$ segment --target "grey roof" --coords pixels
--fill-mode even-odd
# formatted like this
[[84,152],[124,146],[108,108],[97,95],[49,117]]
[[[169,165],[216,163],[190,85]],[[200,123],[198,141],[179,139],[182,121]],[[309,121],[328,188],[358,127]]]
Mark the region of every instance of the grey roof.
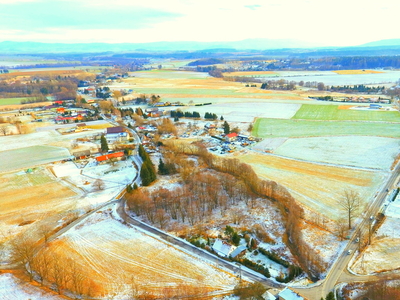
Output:
[[230,255],[233,259],[234,258],[238,255],[243,251],[247,249],[246,245],[241,245],[239,246],[233,251],[232,252]]

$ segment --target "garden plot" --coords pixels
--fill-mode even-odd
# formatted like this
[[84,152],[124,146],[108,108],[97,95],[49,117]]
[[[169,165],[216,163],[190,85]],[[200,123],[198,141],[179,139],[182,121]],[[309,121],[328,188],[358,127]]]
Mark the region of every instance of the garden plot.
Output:
[[8,273],[3,273],[5,274],[0,274],[0,299],[7,300],[20,300],[24,299],[33,300],[61,300],[65,298],[49,292],[46,292],[42,289],[38,287],[22,281],[16,277],[12,274]]
[[[394,159],[399,152],[400,146],[400,140],[396,139],[379,137],[355,136],[333,137],[292,138],[287,140],[279,146],[273,149],[275,154],[298,159],[338,165],[342,165],[363,168],[368,168],[384,170],[389,170],[392,164]],[[274,139],[265,139],[263,143],[267,142]]]
[[[111,210],[106,210],[101,213],[97,213],[92,215],[82,223],[70,230],[49,246],[47,250],[63,257],[70,257],[86,269],[92,279],[104,289],[99,294],[115,293],[115,287],[112,283],[119,281],[128,289],[129,283],[124,275],[129,274],[134,274],[136,284],[140,286],[139,290],[146,290],[156,294],[162,294],[166,288],[179,290],[182,285],[193,287],[203,291],[222,291],[231,290],[237,282],[236,278],[199,258],[182,251],[167,243],[134,228],[130,228],[111,218]],[[118,297],[123,297],[127,290],[120,288]]]
[[266,154],[253,153],[237,157],[242,161],[251,165],[259,176],[263,178],[275,181],[287,188],[294,198],[311,210],[319,213],[331,219],[340,218],[343,214],[337,204],[338,199],[342,198],[344,190],[351,189],[359,193],[364,205],[368,203],[371,198],[383,183],[387,175],[383,172],[375,172],[329,166],[283,158]]

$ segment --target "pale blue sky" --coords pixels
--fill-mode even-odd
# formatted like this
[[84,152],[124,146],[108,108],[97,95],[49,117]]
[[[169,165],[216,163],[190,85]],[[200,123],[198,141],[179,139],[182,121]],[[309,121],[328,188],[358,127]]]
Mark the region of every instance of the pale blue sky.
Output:
[[0,0],[0,41],[27,41],[72,43],[77,42],[135,43],[161,41],[232,41],[250,38],[295,39],[314,42],[325,45],[355,45],[381,39],[400,38],[398,31],[398,13],[400,9],[400,1],[386,0],[375,1],[367,0],[338,0],[332,1],[316,0],[159,0],[7,0]]

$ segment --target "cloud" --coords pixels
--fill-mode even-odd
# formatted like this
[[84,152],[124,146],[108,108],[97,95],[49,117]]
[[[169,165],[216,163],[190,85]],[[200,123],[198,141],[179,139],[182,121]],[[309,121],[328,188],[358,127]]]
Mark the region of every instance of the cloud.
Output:
[[245,7],[251,9],[251,10],[255,10],[261,7],[262,6],[257,4],[255,5],[245,5]]
[[131,6],[122,7],[108,4],[107,10],[101,6],[73,3],[65,1],[53,1],[49,2],[29,2],[19,3],[2,7],[0,14],[0,28],[35,30],[43,30],[56,27],[60,28],[105,29],[145,28],[153,26],[152,24],[175,18],[181,16],[179,14],[151,8]]

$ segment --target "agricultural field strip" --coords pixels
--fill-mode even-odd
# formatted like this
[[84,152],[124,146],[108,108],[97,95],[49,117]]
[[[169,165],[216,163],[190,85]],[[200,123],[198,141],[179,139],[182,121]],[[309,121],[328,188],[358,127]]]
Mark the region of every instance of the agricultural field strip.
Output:
[[[166,266],[162,264],[158,264],[146,257],[135,254],[135,255],[149,262],[143,263],[141,263],[131,259],[129,259],[124,256],[117,254],[109,249],[105,249],[90,241],[86,238],[80,235],[75,234],[73,240],[76,245],[87,245],[99,252],[100,252],[116,259],[123,262],[136,267],[141,267],[173,278],[187,281],[196,282],[190,278],[176,274],[166,271]],[[90,255],[94,258],[96,256],[93,254]],[[90,251],[86,251],[86,256]],[[83,246],[79,249],[84,248]],[[147,263],[150,262],[151,260],[151,264]]]
[[[143,265],[139,263],[133,263],[132,261],[125,259],[119,255],[110,254],[110,252],[102,250],[103,249],[97,249],[100,251],[105,252],[102,254],[105,254],[113,256],[118,259],[140,267],[140,266],[148,266],[148,264],[146,261],[146,265]],[[176,279],[185,279],[187,282],[187,278],[180,275],[174,275],[172,276],[169,272],[165,274],[173,278],[175,276]],[[182,254],[191,256],[191,257],[196,259],[196,262],[199,258],[193,257],[193,255],[189,254],[173,247],[176,250],[182,253]],[[87,240],[85,240],[86,244],[93,246],[94,244],[86,239]],[[156,267],[164,268],[165,270],[165,265],[162,265],[156,264]],[[222,284],[217,287],[220,288],[226,288],[226,283],[224,287]],[[207,265],[213,269],[215,269],[216,268],[211,265],[210,266],[207,262]],[[111,242],[114,242],[115,237],[113,234],[113,239],[112,237]],[[159,269],[153,268],[156,272],[159,272]],[[122,251],[121,250],[122,247],[118,247],[118,251]],[[175,267],[170,271],[175,271],[176,269],[176,265]],[[186,272],[187,274],[187,269],[186,271],[182,270],[182,272]],[[214,283],[213,285],[214,289],[216,286]],[[77,247],[72,247],[73,250]],[[102,238],[104,239],[104,237],[102,234]],[[90,251],[86,249],[85,249],[85,251]],[[200,262],[199,260],[198,262],[199,264]],[[203,264],[203,262],[202,261],[201,264]],[[83,236],[82,238],[85,239]],[[95,261],[99,260],[97,259],[98,260],[93,260]],[[78,245],[80,245],[79,242]],[[137,257],[137,252],[136,255]]]
[[258,136],[263,138],[272,137],[304,137],[327,136],[349,136],[354,135],[387,137],[400,138],[399,123],[369,122],[343,121],[295,120],[297,119],[271,119],[257,118],[254,127],[253,132]]
[[337,105],[323,105],[307,104],[303,104],[301,107],[293,117],[292,119],[305,120],[336,121],[352,121],[375,122],[400,123],[400,113],[396,111],[359,110],[351,109],[339,109]]

